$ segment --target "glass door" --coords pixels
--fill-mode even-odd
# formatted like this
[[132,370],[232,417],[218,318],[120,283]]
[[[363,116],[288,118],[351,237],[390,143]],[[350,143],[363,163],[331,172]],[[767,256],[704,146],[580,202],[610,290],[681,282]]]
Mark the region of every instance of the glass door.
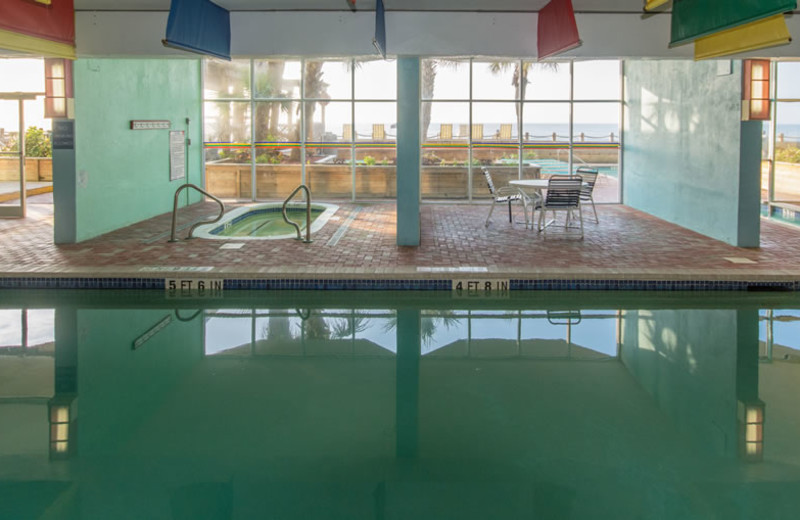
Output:
[[24,126],[24,101],[27,95],[14,93],[0,93],[0,112],[3,116],[3,121],[0,127],[0,217],[5,218],[12,217],[21,218],[25,217],[26,191],[25,180],[24,141],[25,137]]
[[800,85],[800,61],[782,61],[774,64],[776,83],[773,99],[774,103],[773,115],[768,132],[764,131],[767,140],[766,147],[762,147],[762,213],[770,217],[796,224],[800,223]]

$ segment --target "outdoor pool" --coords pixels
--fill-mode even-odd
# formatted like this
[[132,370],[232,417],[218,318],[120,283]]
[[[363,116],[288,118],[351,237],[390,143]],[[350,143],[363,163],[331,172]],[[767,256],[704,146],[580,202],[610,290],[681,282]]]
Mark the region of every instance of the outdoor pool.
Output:
[[461,519],[602,518],[626,519],[793,518],[800,505],[800,407],[800,299],[795,293],[679,293],[523,292],[493,298],[410,291],[228,291],[204,298],[174,298],[161,291],[2,290],[0,314],[0,518],[131,519]]
[[[216,239],[233,239],[256,240],[293,238],[297,236],[295,228],[284,221],[282,214],[282,203],[267,203],[237,208],[225,214],[220,222],[199,226],[192,235],[197,238]],[[312,203],[311,208],[311,233],[315,232],[322,228],[336,211],[339,206],[322,203]],[[305,204],[290,204],[287,208],[287,215],[290,219],[299,224],[302,231],[306,229],[306,209]]]

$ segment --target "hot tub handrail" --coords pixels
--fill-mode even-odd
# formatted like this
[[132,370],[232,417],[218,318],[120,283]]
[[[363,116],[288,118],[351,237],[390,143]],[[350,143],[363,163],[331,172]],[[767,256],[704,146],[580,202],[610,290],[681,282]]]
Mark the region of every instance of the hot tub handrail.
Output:
[[[311,234],[311,194],[309,189],[304,183],[295,188],[293,191],[283,202],[282,211],[283,218],[285,222],[295,227],[297,234],[296,240],[301,240],[305,243],[312,243],[310,232]],[[300,226],[296,223],[288,218],[287,213],[287,204],[300,190],[305,190],[306,194],[306,238],[302,239],[301,234]]]
[[206,224],[212,224],[218,222],[222,217],[225,211],[224,203],[220,199],[216,197],[194,184],[188,183],[179,187],[176,191],[174,197],[174,201],[172,214],[171,235],[169,242],[176,242],[176,228],[177,222],[178,196],[182,190],[190,187],[200,192],[206,196],[212,199],[220,205],[220,214],[213,220],[197,222],[190,227],[187,238],[192,238],[192,233],[198,226]]

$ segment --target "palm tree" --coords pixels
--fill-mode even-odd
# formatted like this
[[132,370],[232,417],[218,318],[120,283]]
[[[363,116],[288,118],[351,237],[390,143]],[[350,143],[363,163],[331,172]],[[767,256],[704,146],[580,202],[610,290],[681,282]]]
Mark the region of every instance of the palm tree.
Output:
[[[422,62],[421,78],[422,82],[422,100],[432,100],[433,98],[436,77],[439,67],[446,67],[454,69],[458,68],[462,62],[454,60],[440,59],[424,59]],[[423,102],[422,107],[422,140],[426,138],[430,123],[431,117],[431,108],[432,104],[429,102]]]
[[[329,97],[327,91],[328,84],[323,79],[323,61],[307,61],[303,77],[304,79],[304,86],[305,98],[309,98],[316,99]],[[305,134],[307,140],[313,140],[313,117],[319,102],[312,102],[306,104],[305,125]]]
[[[529,73],[532,67],[539,66],[554,71],[558,71],[558,63],[550,62],[536,63],[522,61],[521,66],[519,61],[512,62],[490,62],[490,71],[494,74],[499,74],[506,71],[513,65],[513,71],[511,83],[515,88],[515,100],[525,101],[527,86],[530,82],[528,78]],[[517,117],[520,116],[521,105],[518,103],[516,106]]]

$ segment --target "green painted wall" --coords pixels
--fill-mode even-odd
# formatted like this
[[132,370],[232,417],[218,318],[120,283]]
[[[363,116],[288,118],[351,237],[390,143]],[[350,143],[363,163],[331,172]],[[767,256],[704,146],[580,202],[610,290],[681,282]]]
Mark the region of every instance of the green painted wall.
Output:
[[625,61],[625,92],[626,114],[623,155],[625,174],[623,194],[625,204],[671,222],[733,245],[748,247],[757,246],[759,237],[758,192],[758,185],[752,181],[759,176],[760,130],[754,133],[741,124],[741,65],[739,61],[705,62],[653,60],[649,61]]
[[[74,63],[75,101],[76,166],[75,170],[77,225],[76,239],[80,241],[171,211],[175,190],[186,181],[201,185],[202,167],[201,124],[201,61],[192,59],[82,59]],[[169,130],[130,130],[130,120],[171,120],[171,130],[187,130],[186,118],[191,119],[186,136],[192,141],[187,151],[187,179],[169,181]],[[193,202],[201,200],[196,194],[189,199]]]

